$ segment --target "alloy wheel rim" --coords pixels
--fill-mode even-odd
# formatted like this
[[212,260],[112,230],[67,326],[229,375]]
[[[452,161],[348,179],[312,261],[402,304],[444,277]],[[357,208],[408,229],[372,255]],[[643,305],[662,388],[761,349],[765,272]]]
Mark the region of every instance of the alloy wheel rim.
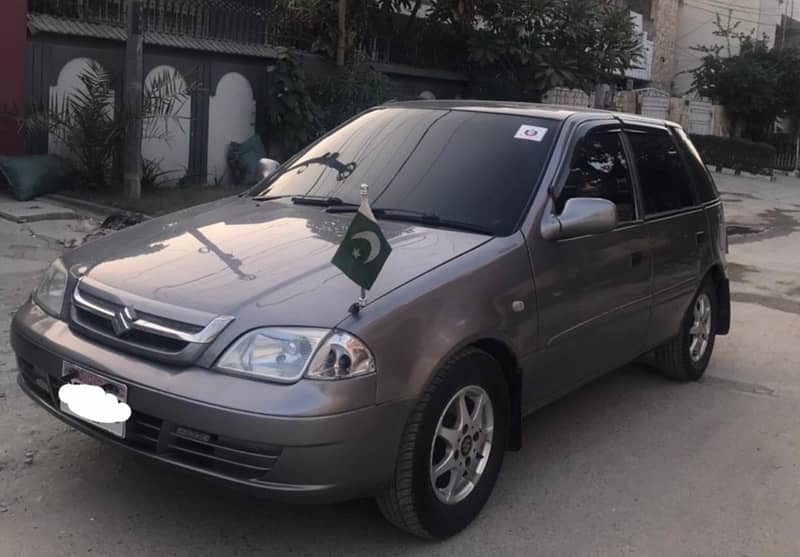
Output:
[[485,390],[477,386],[467,386],[458,391],[448,403],[438,421],[431,448],[429,472],[432,488],[438,500],[444,504],[453,505],[462,501],[472,493],[483,475],[491,453],[494,429],[494,413],[490,397]]
[[707,294],[703,293],[696,299],[693,309],[693,320],[692,325],[689,331],[689,350],[690,356],[693,362],[699,362],[705,354],[708,348],[711,332],[711,321],[712,313],[711,300]]

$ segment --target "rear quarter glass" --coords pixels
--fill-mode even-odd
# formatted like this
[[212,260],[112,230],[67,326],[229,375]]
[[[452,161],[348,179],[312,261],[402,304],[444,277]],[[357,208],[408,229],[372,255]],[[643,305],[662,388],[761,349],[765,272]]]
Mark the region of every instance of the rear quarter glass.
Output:
[[698,151],[682,128],[672,128],[679,147],[686,161],[691,178],[699,200],[704,203],[717,199],[719,195],[711,175],[701,158]]

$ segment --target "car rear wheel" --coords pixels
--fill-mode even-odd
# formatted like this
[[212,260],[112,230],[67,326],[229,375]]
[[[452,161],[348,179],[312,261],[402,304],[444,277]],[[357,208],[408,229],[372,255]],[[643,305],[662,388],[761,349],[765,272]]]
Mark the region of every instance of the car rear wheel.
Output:
[[695,296],[683,320],[680,333],[675,338],[656,349],[655,354],[656,364],[665,376],[680,381],[689,381],[698,380],[704,373],[710,360],[715,341],[718,303],[715,290],[710,281],[705,281]]
[[388,520],[403,530],[424,538],[446,538],[465,528],[478,514],[488,499],[500,470],[507,444],[509,419],[507,387],[500,364],[486,352],[470,348],[451,359],[433,379],[418,403],[406,426],[392,482],[377,499],[380,510]]

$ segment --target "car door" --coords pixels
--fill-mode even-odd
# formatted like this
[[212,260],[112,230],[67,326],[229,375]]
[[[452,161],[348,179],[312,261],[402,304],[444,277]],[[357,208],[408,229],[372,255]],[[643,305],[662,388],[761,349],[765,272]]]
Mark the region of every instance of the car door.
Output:
[[634,168],[643,206],[645,222],[650,240],[653,260],[653,308],[647,343],[649,349],[676,335],[686,310],[699,284],[702,251],[709,240],[705,213],[691,185],[691,180],[673,137],[664,126],[627,125],[625,133],[634,162]]
[[651,263],[647,230],[640,216],[633,179],[619,124],[601,126],[586,124],[578,128],[574,144],[553,190],[553,194],[545,210],[559,214],[568,199],[576,197],[600,197],[615,202],[619,224],[610,232],[553,241],[544,240],[535,226],[529,242],[530,254],[535,275],[540,329],[540,350],[537,364],[526,382],[526,396],[535,404],[540,397],[551,398],[602,372],[608,371],[633,359],[641,353],[645,344],[650,308]]

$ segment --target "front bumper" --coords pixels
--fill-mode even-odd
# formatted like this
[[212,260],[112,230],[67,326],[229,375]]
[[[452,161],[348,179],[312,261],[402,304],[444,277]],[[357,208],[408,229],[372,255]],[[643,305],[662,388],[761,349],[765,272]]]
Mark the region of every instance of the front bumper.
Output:
[[[304,502],[323,502],[372,495],[391,479],[402,430],[411,407],[410,402],[363,406],[330,414],[312,415],[307,402],[317,400],[322,408],[341,406],[344,402],[331,403],[332,395],[312,397],[306,392],[234,377],[219,376],[227,391],[216,397],[213,391],[203,400],[180,395],[180,381],[191,381],[194,375],[120,353],[74,334],[65,323],[45,314],[30,302],[16,314],[11,331],[11,344],[17,355],[20,371],[18,382],[25,393],[61,420],[94,437],[154,459],[280,500]],[[133,411],[124,440],[59,411],[57,401],[62,364],[65,360],[128,385],[128,403]],[[246,390],[272,389],[288,398],[306,395],[293,402],[301,416],[277,415],[255,412],[251,408],[230,408],[237,390]],[[140,369],[143,378],[159,371],[169,382],[171,392],[132,380]],[[363,390],[364,386],[352,385],[355,391]],[[318,385],[322,390],[331,386]],[[275,405],[285,410],[287,405]]]

